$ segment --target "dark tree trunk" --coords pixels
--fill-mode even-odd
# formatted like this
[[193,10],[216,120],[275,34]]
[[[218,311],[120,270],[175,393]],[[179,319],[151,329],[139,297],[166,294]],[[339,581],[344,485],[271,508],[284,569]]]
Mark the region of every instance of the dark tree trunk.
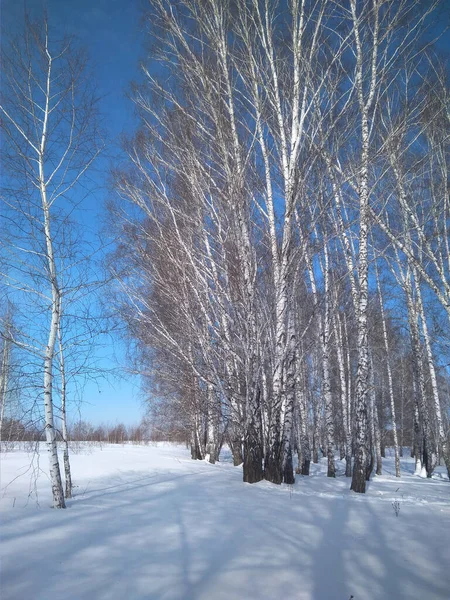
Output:
[[261,481],[263,478],[263,469],[262,465],[263,459],[263,454],[260,442],[253,437],[252,438],[244,442],[243,478],[243,481],[249,483],[255,483]]
[[240,439],[236,437],[230,437],[229,441],[229,445],[232,453],[234,466],[239,466],[244,462],[242,450],[242,444]]
[[327,476],[330,477],[335,477],[335,469],[334,452],[333,447],[329,446],[328,445],[327,451],[328,463]]
[[[304,461],[302,451],[301,445],[300,441],[297,444],[296,451],[297,449],[298,465],[296,470],[296,474],[300,474],[302,470],[302,465]],[[300,435],[297,437],[300,439]]]
[[352,463],[351,456],[352,458],[351,452],[349,452],[346,457],[346,465],[345,476],[348,477],[352,477]]
[[318,449],[317,444],[315,438],[313,438],[313,461],[316,465],[319,461]]
[[72,498],[72,485],[70,465],[69,458],[68,444],[66,440],[63,458],[65,474],[65,498]]
[[283,480],[282,464],[281,457],[281,443],[278,441],[274,441],[270,446],[267,452],[264,463],[264,479],[273,483],[281,484]]
[[432,473],[434,469],[434,465],[433,465],[430,457],[430,453],[428,451],[428,447],[426,439],[424,435],[423,446],[423,463],[425,466],[427,475],[427,479],[432,477]]
[[202,460],[202,458],[200,450],[198,445],[195,441],[194,443],[191,443],[191,458],[194,460]]
[[307,476],[309,476],[310,472],[310,460],[304,460],[302,464],[301,470],[301,474]]
[[[314,418],[313,425],[313,461],[316,465],[319,461],[319,457],[320,435],[320,420],[319,409],[315,405],[313,412],[313,420]],[[319,402],[316,398],[314,402]]]
[[295,483],[295,479],[293,466],[292,451],[292,447],[290,444],[289,447],[286,451],[285,462],[283,472],[283,481],[287,484],[291,484]]
[[368,460],[366,466],[366,481],[370,481],[370,479],[374,466],[374,452],[369,450],[368,455]]

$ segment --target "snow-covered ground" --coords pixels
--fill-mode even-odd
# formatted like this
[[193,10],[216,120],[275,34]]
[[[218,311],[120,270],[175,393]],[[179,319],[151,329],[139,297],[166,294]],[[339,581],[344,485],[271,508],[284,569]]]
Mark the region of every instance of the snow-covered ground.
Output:
[[[186,448],[162,444],[157,446],[110,446],[85,450],[71,458],[76,493],[65,511],[50,510],[50,493],[45,452],[30,466],[31,455],[17,451],[1,454],[1,566],[0,593],[2,600],[253,600],[350,600],[450,600],[450,484],[440,467],[431,481],[412,476],[413,466],[411,459],[402,460],[403,477],[395,480],[392,459],[384,460],[384,476],[372,478],[365,496],[350,493],[348,479],[341,475],[334,480],[326,479],[326,462],[313,466],[310,478],[298,477],[294,486],[277,486],[264,482],[252,486],[241,482],[242,472],[227,460],[215,465],[190,460]],[[398,517],[391,503],[399,501]],[[342,475],[343,464],[338,463]]]

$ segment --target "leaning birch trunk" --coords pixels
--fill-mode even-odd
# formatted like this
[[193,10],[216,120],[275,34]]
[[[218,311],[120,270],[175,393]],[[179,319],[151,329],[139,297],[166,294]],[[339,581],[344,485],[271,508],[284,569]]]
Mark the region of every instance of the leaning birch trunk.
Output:
[[286,371],[286,376],[284,398],[285,405],[282,410],[283,416],[283,425],[281,442],[282,454],[282,464],[283,482],[292,485],[295,481],[292,456],[292,433],[294,410],[295,386],[295,375],[296,353],[295,348],[296,338],[292,315],[289,320],[288,331],[289,338]]
[[[283,445],[284,425],[284,418],[289,418],[290,408],[290,397],[287,399],[284,383],[286,376],[286,328],[287,292],[287,278],[280,277],[279,288],[276,292],[275,313],[275,338],[274,361],[272,384],[273,397],[272,402],[272,416],[269,433],[269,442],[265,458],[264,477],[270,482],[280,484],[283,480],[283,462],[285,457]],[[285,441],[289,447],[290,441]]]
[[376,463],[376,475],[382,475],[382,458],[381,439],[381,435],[379,419],[378,410],[376,403],[375,402],[374,409],[374,417],[375,439]]
[[268,435],[268,420],[269,422],[267,406],[268,407],[269,396],[267,382],[267,376],[265,370],[266,369],[262,369],[261,384],[261,401],[260,405],[261,415],[262,446],[263,456],[266,455]]
[[414,382],[414,409],[413,432],[413,440],[411,456],[415,458],[415,475],[420,476],[422,472],[422,439],[420,422],[419,415],[419,404],[417,392],[417,384],[418,383]]
[[325,244],[324,251],[324,255],[325,261],[322,269],[324,281],[324,312],[323,319],[319,309],[318,295],[315,276],[311,261],[307,251],[305,251],[306,263],[314,301],[314,308],[317,314],[318,327],[321,351],[322,377],[322,393],[325,404],[325,435],[326,441],[325,445],[328,464],[327,477],[335,477],[334,444],[334,420],[330,379],[329,354],[330,323],[329,312],[329,284],[328,261],[328,251]]
[[369,395],[370,401],[370,424],[372,447],[372,452],[375,456],[376,462],[376,474],[381,476],[382,472],[381,441],[380,436],[378,413],[376,403],[376,394],[373,359],[370,353],[370,373],[369,377],[370,387],[370,391]]
[[[229,401],[232,413],[230,430],[232,439],[239,438],[239,443],[235,442],[229,444],[232,451],[234,464],[236,466],[242,463],[242,453],[241,449],[236,454],[236,448],[241,448],[240,436],[234,433],[235,429],[239,427],[242,421],[240,413],[240,407],[234,396],[232,382],[237,369],[231,350],[229,323],[226,313],[222,311],[220,320],[223,332],[223,338],[225,342],[225,365],[228,384],[228,391]],[[218,419],[212,417],[215,406],[212,400],[213,393],[213,389],[210,384],[208,387],[208,425],[207,434],[208,438],[207,445],[207,454],[211,463],[219,459],[220,452],[224,436],[222,436],[222,443],[219,443]],[[208,233],[204,228],[202,230],[205,248],[211,270],[213,277],[215,287],[220,290],[220,280],[218,272],[217,265],[212,252]],[[226,272],[223,275],[228,287],[228,278]],[[216,458],[211,461],[211,456]]]
[[196,440],[195,433],[195,427],[194,420],[192,419],[190,431],[190,442],[191,459],[196,461],[198,457]]
[[[354,411],[353,387],[352,382],[352,367],[350,351],[350,345],[349,334],[347,324],[347,318],[344,312],[343,319],[343,334],[346,341],[346,349],[345,356],[347,376],[347,411],[348,421],[347,423],[350,447],[351,458],[354,456],[354,446],[355,446],[353,421]],[[352,477],[352,471],[349,476]]]
[[[191,387],[190,391],[191,397],[190,409],[191,425],[191,458],[195,460],[203,460],[205,455],[204,448],[204,440],[201,417],[199,413],[199,390],[197,377],[193,368],[190,379]],[[191,344],[188,344],[188,351],[189,363],[193,365],[193,354]]]
[[0,375],[0,445],[3,439],[2,435],[3,427],[4,414],[6,403],[6,399],[8,387],[9,366],[10,360],[10,342],[8,338],[8,333],[6,330],[6,335],[4,339],[2,353],[2,359]]
[[301,466],[303,463],[303,456],[301,440],[301,432],[300,413],[298,405],[297,396],[297,391],[294,406],[294,423],[295,441],[297,448],[297,467],[295,471],[296,474],[301,474]]
[[422,352],[418,323],[417,307],[412,294],[411,273],[409,266],[408,268],[405,280],[405,286],[410,334],[413,357],[413,368],[416,387],[416,397],[423,438],[422,452],[423,464],[427,477],[430,478],[434,469],[436,461],[436,455],[432,448],[432,440],[428,406],[426,395],[426,390],[425,377],[423,365]]
[[319,461],[319,454],[321,433],[322,409],[322,405],[315,393],[312,400],[313,402],[313,462],[318,465]]
[[334,313],[333,319],[336,343],[336,349],[340,386],[340,391],[342,415],[342,423],[345,440],[345,451],[346,469],[345,473],[346,477],[351,477],[352,449],[352,441],[351,432],[348,425],[349,420],[348,409],[348,401],[343,348],[343,344],[342,331],[339,314],[336,309]]
[[[416,395],[423,436],[423,461],[422,468],[426,470],[426,475],[430,478],[437,462],[437,456],[432,447],[432,437],[426,391],[419,326],[420,286],[417,280],[417,273],[418,269],[410,230],[410,220],[415,228],[417,226],[417,222],[409,207],[407,192],[405,188],[403,174],[400,168],[397,154],[391,152],[389,156],[391,167],[395,177],[398,193],[399,203],[401,208],[404,233],[404,250],[407,256],[407,265],[406,272],[402,269],[398,249],[395,249],[401,278],[406,296],[411,343],[412,347],[414,375],[416,386]],[[413,278],[416,294],[415,298],[413,291]]]
[[325,244],[324,251],[325,262],[323,271],[324,281],[324,314],[322,332],[322,361],[323,383],[323,391],[325,402],[325,418],[326,440],[326,446],[328,466],[327,473],[327,477],[335,477],[334,439],[334,418],[332,397],[330,379],[330,359],[329,354],[330,338],[329,293],[329,275],[328,252]]
[[[247,313],[248,338],[246,342],[246,349],[249,359],[248,374],[249,387],[246,391],[245,406],[245,420],[243,445],[244,451],[243,480],[252,483],[260,481],[263,477],[261,427],[259,411],[260,391],[256,377],[257,360],[256,339],[256,333],[257,329],[254,308],[254,255],[250,239],[249,227],[246,217],[245,207],[238,191],[234,205],[236,232],[238,239],[238,253],[243,269],[243,287],[245,294],[245,306]],[[242,151],[238,132],[234,93],[227,46],[228,42],[222,11],[218,2],[213,2],[210,34],[217,53],[220,68],[224,83],[224,102],[231,134],[231,151],[226,147],[226,156],[232,156],[227,175],[229,179],[230,188],[243,187],[244,165],[241,155]]]
[[400,477],[400,459],[395,408],[393,384],[392,373],[390,361],[390,354],[385,315],[383,300],[381,289],[381,285],[376,262],[375,263],[375,270],[377,282],[377,287],[381,316],[383,334],[383,338],[386,356],[386,366],[388,381],[388,386],[391,414],[391,422],[394,442],[395,462],[396,477]]
[[440,401],[437,380],[428,328],[423,305],[420,285],[417,274],[414,269],[414,277],[416,293],[416,300],[419,314],[422,325],[422,331],[425,344],[426,352],[431,384],[432,394],[434,403],[436,423],[440,449],[443,455],[449,478],[450,480],[450,450],[444,429]]
[[201,416],[196,408],[194,416],[194,436],[196,451],[196,458],[199,460],[204,460],[205,456],[204,439],[202,423]]
[[304,379],[302,376],[302,368],[300,359],[297,355],[296,362],[296,387],[295,387],[299,416],[299,438],[298,443],[301,448],[301,457],[302,461],[299,465],[300,473],[303,475],[308,476],[310,472],[311,452],[309,437],[308,424],[309,424],[307,400],[304,383]]
[[399,443],[400,447],[400,457],[403,457],[404,428],[404,418],[405,396],[404,374],[403,367],[403,359],[402,357],[400,362],[401,368],[401,378],[400,401],[400,439]]
[[213,464],[215,463],[217,455],[217,448],[218,438],[216,424],[216,409],[214,401],[214,391],[213,387],[210,383],[208,386],[207,413],[206,437],[206,445],[205,460]]
[[[67,388],[66,379],[65,362],[60,324],[59,322],[58,327],[59,356],[61,383],[61,410],[62,432],[64,447],[63,459],[65,478],[65,498],[72,498],[72,483],[70,462],[69,455],[69,449],[67,423],[66,400],[66,394]],[[60,317],[61,315],[61,302],[60,300]]]
[[[318,326],[319,344],[322,344],[322,319],[318,309],[317,292],[314,273],[310,257],[306,251],[306,258],[308,275],[313,295],[314,309],[316,315]],[[316,398],[313,404],[313,461],[316,465],[319,461],[319,456],[318,452],[320,444],[320,409],[318,400]]]

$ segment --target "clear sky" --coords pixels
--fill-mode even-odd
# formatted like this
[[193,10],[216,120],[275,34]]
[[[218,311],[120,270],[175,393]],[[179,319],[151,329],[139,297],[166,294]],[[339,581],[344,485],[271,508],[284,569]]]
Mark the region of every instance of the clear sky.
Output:
[[[21,0],[1,0],[1,10],[2,32],[19,32],[23,26],[24,9],[33,17],[38,17],[42,12],[42,7],[46,6],[50,25],[64,33],[75,34],[89,53],[98,92],[102,99],[101,106],[105,127],[112,142],[112,153],[116,152],[119,146],[118,138],[122,132],[131,132],[135,124],[132,104],[126,95],[130,81],[139,79],[139,60],[143,56],[145,36],[142,31],[141,10],[145,4],[143,0]],[[139,380],[118,376],[107,381],[87,384],[82,395],[82,405],[72,411],[73,418],[83,418],[95,423],[120,421],[129,424],[138,422],[143,414],[142,398],[139,392]],[[97,164],[96,191],[84,201],[84,219],[89,225],[93,233],[100,231],[103,225],[101,216],[107,192],[104,179],[98,174],[107,169],[109,157],[105,157]],[[124,350],[118,340],[114,347],[102,349],[97,358],[106,369],[115,369],[120,375],[120,367],[125,365]],[[441,50],[449,51],[450,36],[444,36],[439,43]],[[450,11],[443,2],[443,17],[448,16]]]
[[[42,13],[42,6],[46,7],[51,28],[60,30],[62,34],[75,34],[80,42],[88,51],[98,93],[102,97],[101,109],[107,134],[112,143],[112,151],[118,147],[118,138],[123,131],[131,132],[135,125],[132,102],[125,96],[130,82],[139,79],[139,61],[143,53],[143,36],[141,22],[141,8],[143,3],[139,0],[33,0],[1,0],[2,34],[20,32],[23,27],[25,9],[33,19]],[[131,424],[138,423],[144,412],[138,378],[120,376],[120,367],[125,366],[124,349],[118,341],[109,347],[103,347],[96,357],[106,369],[115,370],[118,375],[105,381],[87,383],[83,390],[81,406],[77,401],[70,412],[73,419],[83,418],[94,423],[102,422]],[[98,163],[93,176],[96,180],[96,191],[84,201],[84,218],[89,224],[92,232],[99,231],[103,225],[101,216],[106,195],[106,182],[100,175],[103,168],[107,168],[109,159],[105,157]]]

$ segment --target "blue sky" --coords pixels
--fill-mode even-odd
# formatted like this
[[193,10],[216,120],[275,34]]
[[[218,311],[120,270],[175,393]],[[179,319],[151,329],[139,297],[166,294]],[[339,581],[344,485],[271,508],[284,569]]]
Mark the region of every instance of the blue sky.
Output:
[[[126,95],[130,81],[139,79],[139,62],[144,50],[144,38],[141,25],[141,2],[122,0],[48,0],[44,2],[37,0],[1,0],[2,34],[20,32],[23,27],[24,9],[28,11],[32,18],[39,17],[42,12],[42,7],[46,5],[50,26],[53,30],[76,35],[80,43],[88,52],[98,94],[102,97],[101,110],[107,135],[111,141],[113,154],[118,151],[118,138],[122,132],[131,132],[135,124],[132,104]],[[119,376],[98,382],[87,383],[83,389],[81,406],[78,400],[73,403],[70,413],[73,420],[80,418],[96,423],[103,422],[109,423],[122,422],[129,424],[138,423],[144,412],[138,378]],[[109,158],[105,157],[98,162],[92,176],[96,191],[84,200],[82,220],[90,226],[91,236],[99,233],[103,225],[102,218],[103,205],[107,194],[105,177],[100,173],[108,167]],[[95,359],[106,369],[120,373],[120,367],[125,366],[125,351],[119,340],[98,350]]]
[[[141,26],[141,6],[146,5],[143,0],[37,0],[1,0],[2,31],[10,33],[19,32],[23,26],[23,19],[25,6],[32,17],[38,17],[46,5],[51,27],[63,33],[75,34],[81,43],[88,51],[98,93],[102,97],[101,108],[107,133],[112,142],[112,153],[117,153],[119,147],[118,138],[122,132],[131,132],[135,125],[132,104],[126,95],[130,81],[139,79],[139,60],[143,56],[145,38]],[[81,417],[92,422],[122,422],[129,424],[138,422],[143,414],[142,399],[137,378],[119,376],[106,381],[88,383],[83,390],[81,406],[75,405],[71,412],[74,419]],[[109,160],[106,156],[98,162],[93,175],[96,191],[84,200],[82,221],[90,227],[91,235],[101,232],[103,204],[107,195],[106,180],[101,174],[107,168]],[[125,365],[125,350],[117,340],[111,347],[102,347],[95,358],[107,369],[113,369],[120,373],[120,367]],[[450,51],[450,38],[447,34],[439,43],[441,50]],[[443,4],[443,15],[449,15]]]
[[140,23],[142,3],[138,0],[48,0],[44,2],[40,0],[2,0],[2,30],[10,32],[22,29],[25,6],[31,16],[38,18],[42,11],[42,6],[46,6],[50,25],[62,33],[75,34],[82,44],[89,52],[91,65],[94,71],[98,92],[102,97],[102,111],[106,118],[110,136],[117,136],[124,130],[130,130],[133,126],[133,111],[129,101],[126,97],[127,88],[130,82],[139,76],[139,60],[143,52],[143,36]]

